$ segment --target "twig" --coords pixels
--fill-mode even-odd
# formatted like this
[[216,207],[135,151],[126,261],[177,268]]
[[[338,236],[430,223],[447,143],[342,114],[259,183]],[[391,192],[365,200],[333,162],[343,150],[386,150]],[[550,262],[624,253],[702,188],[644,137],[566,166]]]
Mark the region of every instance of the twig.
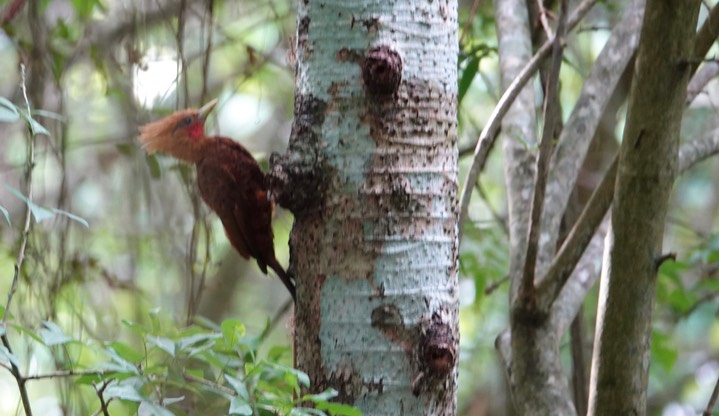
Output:
[[192,375],[188,373],[183,373],[183,378],[189,382],[196,382],[211,388],[216,389],[230,396],[236,396],[236,392],[233,390],[220,384],[198,377]]
[[535,303],[534,290],[535,269],[538,252],[542,213],[547,181],[547,176],[552,150],[552,145],[556,132],[556,120],[560,118],[557,98],[559,85],[559,74],[561,67],[563,51],[561,39],[565,33],[567,1],[562,0],[560,4],[559,23],[554,37],[551,67],[547,79],[544,114],[544,122],[542,135],[539,147],[539,156],[537,162],[536,176],[527,243],[527,249],[523,272],[518,294],[518,301],[523,305],[515,305],[521,307],[531,307]]
[[709,292],[701,297],[684,312],[678,318],[686,318],[693,314],[700,306],[715,299],[719,297],[719,292]]
[[[603,219],[613,200],[618,158],[617,156],[599,185],[593,193],[580,216],[562,245],[545,276],[540,283],[538,289],[538,305],[541,310],[547,310],[559,293],[574,269],[590,241],[592,236]],[[679,173],[683,173],[694,165],[719,152],[719,131],[713,131],[711,137],[682,144],[679,150]]]
[[110,416],[108,408],[109,402],[113,399],[111,399],[106,402],[104,398],[103,394],[106,388],[110,383],[110,381],[105,381],[100,388],[95,387],[96,392],[100,401],[100,409],[95,413],[99,414],[101,411],[104,416]]
[[703,412],[702,416],[712,416],[712,411],[716,404],[717,400],[719,397],[719,376],[715,385],[715,386],[711,395],[705,411]]
[[544,6],[544,0],[535,0],[537,4],[538,13],[540,22],[542,27],[545,32],[547,39],[552,39],[554,36],[551,31],[547,18],[547,12]]
[[[502,120],[514,101],[531,77],[535,74],[543,60],[548,57],[555,39],[550,39],[542,45],[532,58],[507,88],[494,109],[481,133],[476,145],[471,166],[469,171],[465,178],[460,201],[459,238],[461,244],[463,225],[467,218],[469,204],[474,185],[485,164],[487,156],[492,148],[500,129]],[[567,19],[567,32],[576,26],[579,22],[593,6],[597,0],[584,0]]]
[[25,380],[39,380],[53,378],[74,377],[78,376],[91,375],[96,375],[100,376],[105,375],[110,373],[109,371],[87,370],[60,370],[48,373],[26,376],[22,378]]
[[[32,214],[29,203],[26,206],[25,219],[22,233],[20,246],[14,268],[14,273],[5,308],[5,312],[2,322],[2,327],[6,326],[13,297],[17,289],[17,283],[24,261],[28,237],[30,231],[31,225]],[[26,188],[26,197],[28,202],[32,201],[32,173],[35,162],[34,136],[31,131],[29,134],[27,161],[25,174]],[[32,113],[27,93],[26,82],[26,68],[24,64],[20,64],[21,76],[21,87],[24,99],[26,104],[28,115]]]
[[618,155],[616,155],[612,164],[597,188],[595,189],[580,215],[579,219],[575,223],[538,287],[538,303],[540,310],[548,310],[571,274],[605,215],[613,199],[615,182],[618,163]]
[[[32,416],[32,411],[29,398],[25,384],[25,380],[22,376],[19,368],[16,364],[11,361],[11,366],[10,370],[17,383],[21,398],[21,400],[26,416]],[[13,354],[13,352],[6,334],[3,334],[0,338],[2,341],[2,343],[8,351],[9,354]]]
[[492,282],[488,285],[485,287],[484,291],[485,295],[489,295],[491,294],[500,287],[504,283],[509,281],[509,275],[506,275],[501,278],[497,280]]
[[[20,246],[14,268],[14,272],[5,308],[5,312],[2,321],[2,327],[6,328],[7,321],[10,311],[12,300],[17,289],[17,284],[24,261],[28,237],[31,226],[31,212],[30,205],[26,204],[26,209],[24,225],[22,233]],[[29,133],[27,163],[25,174],[26,188],[26,197],[28,202],[32,201],[32,172],[34,168],[35,161],[34,154],[35,138],[31,131]],[[32,416],[32,411],[24,379],[17,365],[11,362],[11,372],[16,380],[26,416]],[[29,117],[31,113],[31,108],[27,93],[26,82],[26,68],[24,64],[20,64],[21,80],[21,88]],[[7,336],[7,331],[2,336],[2,343],[11,355],[12,349]]]

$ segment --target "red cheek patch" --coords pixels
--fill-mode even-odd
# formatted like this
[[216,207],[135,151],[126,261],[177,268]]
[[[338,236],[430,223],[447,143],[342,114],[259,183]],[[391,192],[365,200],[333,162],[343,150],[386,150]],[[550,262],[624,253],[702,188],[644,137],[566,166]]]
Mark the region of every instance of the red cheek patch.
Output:
[[204,123],[198,122],[197,122],[192,124],[187,128],[188,132],[188,135],[193,139],[198,139],[204,136]]

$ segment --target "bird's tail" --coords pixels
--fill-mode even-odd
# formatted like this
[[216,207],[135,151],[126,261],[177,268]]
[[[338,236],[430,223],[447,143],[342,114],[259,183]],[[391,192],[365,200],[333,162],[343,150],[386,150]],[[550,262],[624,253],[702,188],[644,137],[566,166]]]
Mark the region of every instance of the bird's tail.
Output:
[[276,258],[272,258],[266,265],[273,269],[290,293],[294,302],[296,302],[296,294],[295,285],[290,277],[284,269],[278,262]]

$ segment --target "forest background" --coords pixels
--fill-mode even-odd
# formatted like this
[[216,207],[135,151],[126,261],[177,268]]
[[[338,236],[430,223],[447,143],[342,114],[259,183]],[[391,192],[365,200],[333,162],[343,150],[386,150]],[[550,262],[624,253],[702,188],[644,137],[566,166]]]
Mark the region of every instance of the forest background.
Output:
[[[208,391],[224,399],[213,404],[240,414],[266,408],[289,409],[303,404],[292,394],[308,380],[291,366],[291,306],[278,279],[263,276],[229,247],[219,223],[200,201],[190,168],[163,157],[146,157],[136,142],[137,126],[182,107],[197,107],[217,96],[221,104],[207,128],[240,141],[265,163],[271,153],[285,151],[293,117],[295,9],[294,1],[182,1],[131,2],[84,0],[30,1],[13,13],[21,1],[0,1],[3,18],[0,51],[0,294],[13,294],[12,302],[0,304],[4,343],[0,359],[0,415],[22,413],[23,399],[13,365],[26,375],[22,384],[36,414],[172,414],[199,403]],[[674,186],[665,234],[664,251],[676,253],[676,260],[664,262],[660,270],[654,314],[648,401],[649,414],[690,415],[705,408],[719,375],[718,275],[719,237],[717,230],[719,163],[711,158],[681,175]],[[508,285],[509,251],[503,153],[491,151],[464,229],[460,258],[460,310],[459,415],[512,414],[504,370],[495,350],[495,339],[509,324]],[[476,140],[501,95],[493,3],[477,0],[459,2],[459,125],[460,179],[466,175]],[[566,120],[598,55],[625,9],[616,2],[598,2],[567,40],[558,96]],[[716,136],[719,86],[711,76],[698,90],[683,118],[682,140]],[[591,349],[597,301],[596,286],[588,294],[575,332],[561,340],[562,358],[566,372],[578,371],[572,346]],[[274,222],[278,256],[287,265],[287,242],[292,216],[280,209]],[[330,413],[352,414],[353,410],[329,403],[332,392],[304,398]],[[622,138],[624,115],[621,109],[610,134]],[[221,361],[233,351],[242,353],[244,363]],[[698,22],[704,21],[715,2],[704,2]],[[122,382],[110,382],[108,375],[124,374]],[[218,371],[225,375],[225,383],[216,382]],[[599,179],[585,176],[591,188]],[[599,273],[599,257],[590,273]]]

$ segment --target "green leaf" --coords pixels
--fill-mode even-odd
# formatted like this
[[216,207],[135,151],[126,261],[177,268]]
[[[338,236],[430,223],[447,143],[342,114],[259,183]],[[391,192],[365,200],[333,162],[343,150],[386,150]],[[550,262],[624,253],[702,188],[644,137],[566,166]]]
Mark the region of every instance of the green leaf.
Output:
[[89,17],[96,3],[96,0],[70,0],[77,13],[83,20]]
[[30,127],[33,137],[41,134],[50,137],[51,135],[50,133],[44,126],[29,115],[24,113],[21,113],[26,120]]
[[175,356],[176,346],[175,342],[172,340],[164,337],[156,336],[148,336],[147,339],[151,344],[153,344],[170,355],[174,357]]
[[19,120],[19,113],[17,108],[14,104],[4,97],[0,97],[0,122],[13,122]]
[[109,343],[109,347],[113,349],[117,354],[125,360],[132,363],[136,363],[140,361],[144,358],[144,354],[134,349],[130,346],[124,343],[117,341]]
[[652,333],[651,349],[652,361],[657,363],[666,371],[670,372],[675,364],[678,357],[678,351],[671,343],[671,337],[656,330],[655,329]]
[[161,168],[157,156],[148,154],[146,157],[146,162],[150,170],[150,174],[153,179],[157,179],[161,177]]
[[19,361],[15,355],[11,353],[10,352],[4,345],[0,345],[0,360],[5,360],[9,362],[17,367],[20,367],[19,362]]
[[106,362],[99,365],[100,369],[110,371],[121,373],[130,374],[139,374],[139,370],[135,366],[134,364],[128,361],[122,357],[112,348],[107,348],[103,351],[110,356],[111,362]]
[[125,143],[121,144],[116,145],[116,149],[117,149],[119,153],[125,156],[130,156],[134,155],[134,150],[136,148],[132,145]]
[[37,115],[42,116],[48,118],[54,119],[63,123],[64,123],[66,122],[66,118],[62,115],[61,114],[50,111],[39,109],[35,109],[30,113],[34,116]]
[[246,386],[243,381],[229,375],[225,374],[224,376],[227,381],[232,387],[239,396],[247,401],[249,400],[249,394]]
[[149,316],[152,330],[151,333],[156,334],[158,334],[161,330],[161,324],[158,316],[159,314],[160,309],[159,308],[155,308],[149,312]]
[[55,214],[52,211],[38,205],[31,201],[20,192],[17,190],[5,184],[6,189],[7,189],[17,197],[26,203],[31,211],[36,223],[39,223],[50,218],[54,217]]
[[142,324],[132,321],[125,319],[121,319],[121,323],[126,326],[134,332],[143,335],[147,333],[147,328]]
[[[75,378],[75,382],[76,384],[87,385],[93,385],[101,381],[106,378],[99,374],[86,374]],[[106,376],[109,377],[113,377],[111,376]]]
[[302,401],[308,400],[316,403],[322,401],[327,401],[337,396],[338,392],[332,388],[327,388],[324,392],[317,394],[311,394],[303,396]]
[[38,332],[43,341],[45,345],[50,346],[59,345],[64,344],[73,340],[73,339],[64,334],[64,333],[60,327],[54,323],[49,321],[44,321],[43,326]]
[[[179,350],[184,350],[191,346],[195,346],[198,344],[204,344],[222,337],[222,335],[214,333],[200,333],[197,334],[181,338],[177,341],[177,343]],[[208,346],[211,347],[211,345]]]
[[30,337],[36,341],[43,344],[43,340],[34,332],[32,330],[21,325],[11,324],[12,327],[19,332],[29,336]]
[[108,386],[104,391],[103,397],[106,399],[114,398],[124,400],[140,403],[146,400],[142,396],[133,385],[125,383],[126,384],[120,384]]
[[175,416],[172,412],[165,408],[161,406],[151,402],[143,400],[138,408],[137,412],[138,416]]
[[340,403],[326,402],[317,403],[317,409],[328,411],[331,415],[340,416],[362,416],[361,411],[357,408],[350,405]]
[[70,219],[83,225],[87,228],[89,228],[89,223],[84,219],[78,216],[67,211],[55,208],[50,209],[56,214],[57,214],[68,217]]
[[9,213],[6,208],[4,208],[1,204],[0,207],[0,211],[3,215],[7,223],[11,226],[11,221],[9,217]]
[[225,339],[230,346],[234,346],[238,343],[239,339],[245,335],[246,329],[243,323],[238,320],[232,319],[227,319],[222,322],[221,327],[222,333]]
[[236,395],[231,401],[229,410],[229,414],[234,415],[241,415],[245,416],[254,414],[252,408],[246,400]]
[[164,406],[168,406],[172,404],[182,402],[185,398],[185,396],[180,396],[178,397],[168,397],[163,399],[162,401],[162,405]]
[[479,64],[480,58],[477,56],[471,56],[467,61],[466,65],[459,81],[458,90],[458,103],[461,103],[463,99],[470,87],[478,71]]

